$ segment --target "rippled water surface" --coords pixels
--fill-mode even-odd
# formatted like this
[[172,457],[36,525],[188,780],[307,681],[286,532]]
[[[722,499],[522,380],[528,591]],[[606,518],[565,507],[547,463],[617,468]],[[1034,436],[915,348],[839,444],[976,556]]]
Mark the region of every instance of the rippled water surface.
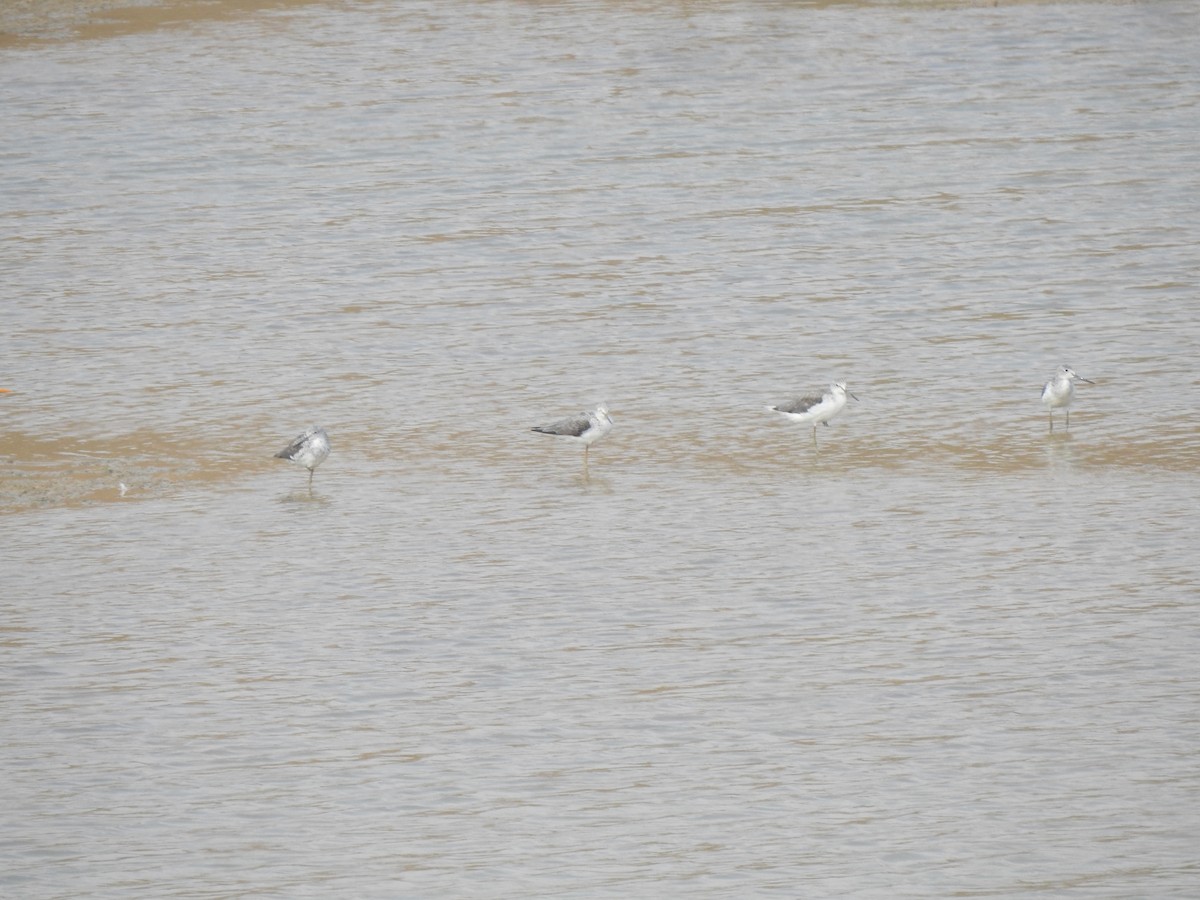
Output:
[[[17,43],[0,51],[0,388],[0,722],[0,892],[6,897],[1194,897],[1200,880],[1200,570],[1194,534],[1200,481],[1200,255],[1200,9],[1190,3],[1019,5],[566,2],[303,3],[86,39]],[[858,396],[817,438],[763,408],[837,379]],[[590,453],[528,429],[604,400],[617,425]],[[312,421],[328,428],[335,449],[314,478],[271,455]],[[1042,382],[1064,362],[1091,380],[1052,432],[1038,398]]]

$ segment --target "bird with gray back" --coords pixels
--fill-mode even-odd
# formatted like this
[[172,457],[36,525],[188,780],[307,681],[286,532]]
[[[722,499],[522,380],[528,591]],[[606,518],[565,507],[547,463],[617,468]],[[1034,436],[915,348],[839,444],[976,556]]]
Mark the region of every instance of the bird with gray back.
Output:
[[589,447],[608,434],[614,425],[606,404],[600,404],[595,410],[582,412],[545,425],[536,426],[530,429],[534,432],[564,437],[584,445],[585,451],[584,461],[586,466]]
[[829,389],[821,394],[811,394],[767,408],[768,410],[779,413],[792,422],[812,425],[813,441],[816,445],[816,428],[818,424],[828,425],[829,421],[845,407],[848,397],[859,399],[849,391],[845,382],[838,381],[830,385]]
[[286,447],[273,456],[295,462],[307,468],[309,472],[309,488],[311,489],[314,470],[328,457],[331,448],[327,433],[323,428],[312,426],[302,433]]

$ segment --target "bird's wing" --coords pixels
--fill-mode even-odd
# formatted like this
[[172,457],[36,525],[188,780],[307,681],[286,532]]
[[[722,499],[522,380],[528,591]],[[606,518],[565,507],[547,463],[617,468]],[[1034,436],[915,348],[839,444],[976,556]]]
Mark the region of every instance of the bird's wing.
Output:
[[308,429],[294,440],[286,447],[275,455],[276,458],[293,459],[310,439],[320,432],[319,428],[313,427]]
[[591,427],[593,423],[592,418],[586,413],[580,413],[547,425],[535,427],[531,430],[542,433],[564,436],[579,437]]
[[800,414],[808,411],[823,401],[823,396],[815,395],[810,395],[779,404],[773,408],[781,413]]

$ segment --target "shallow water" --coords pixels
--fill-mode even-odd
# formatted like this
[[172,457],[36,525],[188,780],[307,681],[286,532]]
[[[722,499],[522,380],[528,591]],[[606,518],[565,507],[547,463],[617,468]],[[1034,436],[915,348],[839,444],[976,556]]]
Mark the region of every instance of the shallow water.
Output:
[[[1197,877],[1197,564],[1192,536],[1200,463],[1197,405],[1200,69],[1193,50],[1200,12],[1185,3],[997,6],[408,2],[309,4],[98,39],[9,48],[0,55],[3,348],[0,460],[3,541],[0,890],[7,896],[989,896],[1192,897]],[[843,377],[858,397],[816,439],[763,408]],[[527,429],[606,399],[617,427],[589,453]],[[1041,383],[1063,362],[1093,380],[1052,434],[1038,399]],[[312,421],[328,428],[335,449],[314,479],[271,455]]]

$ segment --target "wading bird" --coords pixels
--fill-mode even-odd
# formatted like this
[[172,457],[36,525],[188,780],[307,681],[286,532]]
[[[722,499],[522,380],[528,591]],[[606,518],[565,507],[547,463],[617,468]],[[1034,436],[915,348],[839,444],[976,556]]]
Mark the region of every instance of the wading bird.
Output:
[[1050,431],[1053,432],[1053,414],[1055,409],[1063,409],[1066,416],[1066,427],[1069,431],[1069,407],[1074,397],[1074,382],[1079,381],[1090,384],[1095,383],[1080,376],[1073,370],[1065,365],[1057,370],[1052,378],[1044,385],[1041,396],[1042,402],[1048,410]]
[[328,457],[331,448],[328,436],[325,430],[316,426],[312,426],[302,433],[284,449],[275,454],[275,457],[296,462],[307,468],[309,472],[309,487],[311,491],[314,469]]
[[802,424],[811,424],[813,428],[812,434],[814,445],[816,444],[816,424],[825,424],[844,408],[848,397],[859,399],[849,391],[845,383],[839,381],[830,385],[829,389],[822,394],[809,395],[767,408],[781,414],[790,421]]
[[583,444],[585,449],[584,463],[586,467],[590,445],[601,439],[612,429],[613,421],[605,404],[601,404],[593,411],[579,413],[549,424],[534,427],[530,430],[535,432],[565,437]]

